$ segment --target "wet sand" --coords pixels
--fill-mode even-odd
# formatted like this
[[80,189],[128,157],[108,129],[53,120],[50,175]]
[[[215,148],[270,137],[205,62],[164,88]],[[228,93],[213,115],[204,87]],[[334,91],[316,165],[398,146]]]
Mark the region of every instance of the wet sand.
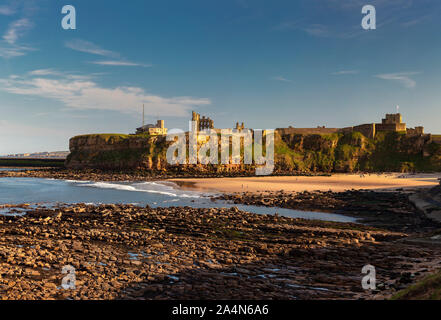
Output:
[[216,191],[225,193],[244,192],[271,192],[283,190],[287,192],[320,191],[326,191],[341,192],[354,189],[357,190],[390,190],[403,189],[426,188],[433,187],[439,184],[438,178],[441,178],[441,173],[431,174],[406,174],[392,173],[390,174],[368,174],[364,175],[354,174],[337,174],[330,176],[278,176],[256,177],[220,178],[172,179],[168,180],[174,182],[181,187],[204,191]]

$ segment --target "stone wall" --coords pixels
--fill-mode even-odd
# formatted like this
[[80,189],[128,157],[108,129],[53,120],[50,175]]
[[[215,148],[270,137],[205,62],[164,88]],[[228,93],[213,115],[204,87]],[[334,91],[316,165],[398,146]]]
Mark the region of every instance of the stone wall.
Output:
[[373,124],[365,124],[353,127],[353,131],[362,133],[365,137],[370,138],[374,138],[376,134],[376,125],[372,123]]
[[282,135],[300,134],[304,135],[325,134],[331,134],[336,133],[340,131],[340,129],[336,128],[325,128],[320,127],[316,128],[279,128],[275,130],[278,132]]
[[432,135],[432,141],[438,144],[441,144],[441,135]]
[[411,128],[407,128],[407,134],[410,135],[423,135],[424,133],[424,127],[420,126],[419,127]]
[[406,132],[406,124],[404,123],[397,123],[395,124],[376,124],[376,131],[378,132],[382,131],[397,132]]

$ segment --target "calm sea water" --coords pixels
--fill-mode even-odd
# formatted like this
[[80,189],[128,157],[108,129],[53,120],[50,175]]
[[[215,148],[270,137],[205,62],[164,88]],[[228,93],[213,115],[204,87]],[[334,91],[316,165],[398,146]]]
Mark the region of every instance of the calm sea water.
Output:
[[0,178],[0,204],[19,204],[26,203],[51,205],[61,203],[71,204],[76,203],[88,203],[92,204],[111,203],[135,204],[143,206],[148,205],[155,207],[186,206],[202,208],[215,207],[229,207],[236,206],[242,210],[260,214],[278,214],[283,216],[341,222],[356,222],[355,218],[334,214],[314,212],[306,212],[287,209],[262,207],[232,204],[225,201],[212,201],[209,196],[213,194],[184,190],[169,182],[134,182],[130,183],[116,182],[100,182],[78,181],[31,178]]

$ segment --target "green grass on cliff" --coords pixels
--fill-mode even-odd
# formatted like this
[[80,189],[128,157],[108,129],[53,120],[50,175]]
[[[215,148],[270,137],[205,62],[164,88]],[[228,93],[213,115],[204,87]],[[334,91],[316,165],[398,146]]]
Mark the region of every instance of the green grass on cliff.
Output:
[[338,133],[330,135],[310,135],[292,134],[276,138],[276,154],[277,158],[276,165],[285,169],[290,167],[294,170],[307,171],[336,172],[372,171],[393,171],[404,172],[423,171],[428,172],[441,170],[441,145],[435,143],[427,144],[422,137],[411,137],[401,133],[392,133],[380,132],[374,139],[370,139],[358,132]]
[[441,270],[436,273],[428,276],[419,282],[399,292],[391,298],[394,300],[441,300]]
[[73,137],[73,139],[80,138],[96,137],[100,137],[104,139],[107,139],[111,137],[121,138],[126,139],[124,138],[128,138],[132,136],[127,134],[108,133],[107,133],[102,133],[104,134],[90,134],[80,135]]
[[76,136],[72,139],[81,138],[100,138],[106,141],[115,140],[124,140],[134,138],[147,138],[152,137],[147,133],[139,134],[135,134],[129,135],[129,134],[109,133],[106,133],[102,134],[89,134]]

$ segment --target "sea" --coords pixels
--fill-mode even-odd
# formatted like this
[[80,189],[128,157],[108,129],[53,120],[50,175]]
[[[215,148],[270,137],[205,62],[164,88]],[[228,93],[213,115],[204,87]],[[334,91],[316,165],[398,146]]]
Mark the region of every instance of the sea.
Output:
[[[281,208],[234,204],[224,200],[212,200],[216,193],[203,192],[184,189],[173,183],[165,181],[133,182],[106,182],[62,180],[39,178],[8,178],[0,178],[0,205],[5,204],[19,205],[25,203],[37,206],[52,206],[56,205],[82,203],[99,205],[100,204],[131,204],[140,206],[161,207],[179,207],[186,206],[196,208],[229,208],[235,206],[241,210],[259,214],[276,214],[287,217],[339,222],[358,222],[355,218],[330,213],[301,211]],[[8,208],[0,210],[0,214],[9,214]],[[1,170],[18,170],[16,169],[0,169]]]

